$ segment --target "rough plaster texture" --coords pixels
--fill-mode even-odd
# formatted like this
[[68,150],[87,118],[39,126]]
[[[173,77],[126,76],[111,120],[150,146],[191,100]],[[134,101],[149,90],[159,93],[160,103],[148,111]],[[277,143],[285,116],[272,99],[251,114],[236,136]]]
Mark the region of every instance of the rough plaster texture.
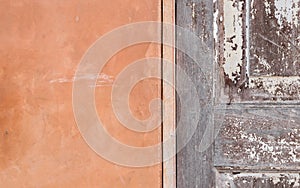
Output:
[[[118,26],[137,21],[153,21],[160,20],[160,6],[159,1],[138,0],[126,0],[100,1],[88,0],[66,1],[56,0],[52,1],[20,0],[7,1],[3,0],[0,4],[0,99],[0,187],[135,187],[161,187],[161,165],[144,168],[131,168],[115,165],[103,159],[97,155],[89,148],[80,135],[76,126],[72,109],[72,85],[74,73],[81,58],[89,46],[102,35]],[[137,59],[152,55],[158,56],[160,47],[144,44],[122,51],[109,62],[99,79],[96,90],[96,97],[98,112],[111,134],[122,142],[137,146],[145,146],[154,144],[160,141],[160,130],[142,134],[132,132],[122,127],[112,113],[110,99],[111,85],[115,76],[126,65]],[[149,114],[147,104],[151,98],[159,96],[160,88],[160,82],[156,80],[145,80],[137,85],[132,92],[130,103],[134,114],[139,118],[147,118]]]

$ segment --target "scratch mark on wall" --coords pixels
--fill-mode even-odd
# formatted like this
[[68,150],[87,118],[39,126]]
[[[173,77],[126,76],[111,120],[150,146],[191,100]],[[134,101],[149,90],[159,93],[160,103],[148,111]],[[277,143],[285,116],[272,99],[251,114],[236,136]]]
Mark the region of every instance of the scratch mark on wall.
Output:
[[92,87],[108,86],[113,84],[114,80],[113,76],[108,75],[103,73],[99,74],[92,73],[88,74],[87,74],[75,77],[65,77],[53,79],[48,82],[52,84],[57,83],[71,83],[80,80],[92,80],[97,79],[97,81],[95,85],[91,86]]

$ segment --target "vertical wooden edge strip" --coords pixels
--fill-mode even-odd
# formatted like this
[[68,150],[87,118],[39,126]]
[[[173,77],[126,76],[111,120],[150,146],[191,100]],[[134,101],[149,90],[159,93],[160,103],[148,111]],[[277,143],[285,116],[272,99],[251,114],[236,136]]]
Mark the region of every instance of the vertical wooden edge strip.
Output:
[[[174,64],[174,66],[168,66],[162,65],[163,69],[162,75],[164,80],[171,80],[172,83],[163,82],[162,92],[163,94],[163,131],[162,135],[163,137],[163,141],[170,139],[172,140],[172,147],[167,148],[163,148],[163,187],[168,188],[176,188],[176,156],[172,157],[173,158],[167,160],[166,157],[171,153],[176,154],[176,132],[175,134],[176,128],[176,113],[175,82],[175,49],[173,44],[173,47],[167,46],[162,46],[162,50],[163,54],[162,55],[164,60],[168,61]],[[164,0],[163,2],[162,19],[164,23],[175,24],[175,0]],[[164,35],[172,35],[172,43],[175,44],[175,26],[172,33],[167,33],[163,31],[163,43],[165,39]],[[172,70],[166,70],[170,68]],[[169,86],[172,85],[173,87]]]
[[[183,53],[178,50],[176,56],[176,65],[184,70],[195,85],[198,94],[208,98],[202,100],[188,90],[193,87],[186,79],[180,78],[178,74],[176,76],[176,88],[182,92],[178,102],[178,114],[181,122],[187,127],[176,136],[183,137],[191,133],[193,135],[177,155],[177,187],[196,187],[200,188],[215,187],[215,182],[213,168],[213,146],[209,144],[209,147],[202,147],[204,143],[212,143],[213,139],[212,129],[213,127],[212,97],[213,87],[213,46],[213,25],[214,1],[210,0],[196,0],[192,1],[186,0],[176,2],[176,23],[185,29],[189,30],[199,37],[200,41],[192,40],[192,38],[186,37],[179,39],[179,32],[176,41],[178,46],[184,46],[186,52],[194,56],[197,61],[191,59],[187,53]],[[186,102],[192,102],[190,107],[200,109],[199,115],[199,119],[196,123],[197,126],[194,133],[189,127],[195,122],[192,116],[193,111],[186,111],[190,109],[184,109],[185,114],[180,114],[182,104],[189,104]],[[177,144],[183,144],[181,139],[177,139]],[[197,101],[199,101],[200,107],[197,106]],[[207,58],[201,59],[207,54]],[[203,106],[206,101],[205,108]]]

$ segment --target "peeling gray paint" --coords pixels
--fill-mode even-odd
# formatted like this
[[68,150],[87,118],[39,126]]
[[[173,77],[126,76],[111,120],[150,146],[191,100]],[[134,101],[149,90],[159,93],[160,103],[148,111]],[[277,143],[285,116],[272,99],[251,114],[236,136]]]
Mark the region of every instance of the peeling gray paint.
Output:
[[218,75],[215,80],[217,101],[227,105],[226,109],[217,109],[225,111],[226,116],[216,139],[214,149],[214,164],[216,168],[216,187],[242,188],[275,187],[300,187],[300,111],[299,107],[300,93],[300,0],[217,0],[214,18],[215,26],[214,30],[217,71]]
[[230,166],[248,167],[246,166],[270,168],[273,167],[300,169],[300,136],[299,117],[289,117],[289,113],[293,113],[288,110],[278,110],[278,112],[273,112],[273,116],[268,110],[257,110],[252,112],[240,112],[239,116],[235,113],[231,115],[228,114],[224,122],[218,138],[216,142],[216,148],[217,166],[222,166],[226,164]]
[[219,183],[216,187],[219,188],[250,188],[270,187],[295,188],[299,188],[300,184],[300,175],[297,173],[288,173],[284,174],[280,173],[240,173],[236,174],[230,173],[220,173],[217,177],[221,180]]
[[240,1],[224,0],[224,56],[225,62],[223,66],[225,73],[232,82],[237,83],[240,77],[243,57],[243,47],[242,49],[243,41],[243,21],[242,16],[243,12],[244,2]]
[[300,0],[219,0],[217,8],[214,15],[215,25],[214,34],[216,38],[216,59],[222,69],[220,82],[224,84],[224,91],[221,92],[223,101],[229,103],[248,101],[300,101],[299,90],[300,68]]
[[261,89],[266,92],[270,94],[274,97],[278,97],[278,96],[282,98],[286,97],[287,98],[291,96],[294,96],[298,98],[300,95],[300,77],[296,76],[284,77],[276,77],[269,76],[265,77],[250,77],[249,82],[250,82],[249,87],[249,88],[254,89]]

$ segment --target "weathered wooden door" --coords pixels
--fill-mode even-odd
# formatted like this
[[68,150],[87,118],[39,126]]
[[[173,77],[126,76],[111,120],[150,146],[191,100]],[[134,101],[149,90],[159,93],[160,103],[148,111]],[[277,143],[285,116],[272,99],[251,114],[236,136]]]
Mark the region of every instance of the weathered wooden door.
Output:
[[[193,1],[186,0],[177,2],[177,24],[189,29],[199,36],[201,43],[195,44],[188,39],[180,41],[178,45],[186,46],[192,54],[198,54],[198,62],[194,62],[184,53],[177,51],[177,62],[193,80],[197,87],[199,96],[191,96],[190,92],[185,93],[186,98],[181,98],[177,102],[184,103],[191,100],[199,102],[202,107],[198,126],[189,144],[177,154],[177,187],[243,187],[247,188],[256,187],[300,187],[300,117],[299,99],[300,71],[300,0],[199,0]],[[187,128],[182,134],[189,134],[189,126],[195,121],[189,116],[181,116],[180,119],[185,122]],[[177,76],[177,88],[188,88],[186,81]]]

